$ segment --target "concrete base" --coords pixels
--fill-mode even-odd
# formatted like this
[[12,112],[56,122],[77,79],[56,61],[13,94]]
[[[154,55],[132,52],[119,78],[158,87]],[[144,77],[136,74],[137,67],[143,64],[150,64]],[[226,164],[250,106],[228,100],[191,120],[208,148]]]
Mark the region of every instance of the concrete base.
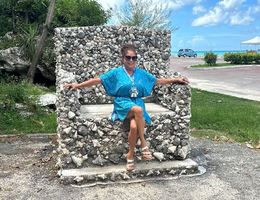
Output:
[[60,170],[59,173],[61,180],[64,184],[89,184],[99,182],[115,182],[125,180],[123,181],[128,181],[142,178],[143,179],[147,179],[153,177],[163,177],[183,175],[196,174],[199,172],[198,168],[198,164],[194,161],[190,159],[185,160],[181,161],[173,160],[175,161],[168,161],[160,162],[156,161],[142,162],[136,163],[136,168],[133,172],[128,172],[125,165],[118,165],[99,167],[92,167],[76,169],[70,169]]

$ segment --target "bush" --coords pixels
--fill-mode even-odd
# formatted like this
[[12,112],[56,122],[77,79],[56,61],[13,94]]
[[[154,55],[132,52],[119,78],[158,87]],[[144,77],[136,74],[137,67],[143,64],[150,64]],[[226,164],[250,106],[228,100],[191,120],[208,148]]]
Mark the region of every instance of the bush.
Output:
[[255,55],[255,62],[258,64],[260,64],[260,53],[259,53]]
[[232,64],[241,64],[242,62],[242,58],[240,54],[241,53],[225,53],[224,56],[224,61],[229,62]]
[[7,110],[15,110],[15,105],[16,103],[20,103],[27,106],[28,110],[34,112],[37,108],[35,101],[36,103],[37,96],[49,91],[47,90],[49,89],[34,85],[25,81],[18,81],[20,80],[15,81],[6,79],[0,79],[0,92],[1,90],[0,97],[0,108],[2,107]]
[[217,57],[217,55],[212,52],[208,52],[207,53],[206,52],[204,56],[204,60],[208,65],[213,66],[211,65],[216,65]]
[[0,50],[5,49],[9,49],[7,48],[19,46],[20,41],[19,38],[20,37],[14,36],[13,38],[9,39],[4,37],[0,37]]
[[36,42],[38,31],[38,27],[34,25],[28,25],[23,29],[23,33],[21,34],[20,45],[22,48],[24,56],[31,61],[33,60],[33,56],[35,55],[36,47]]
[[256,53],[225,53],[224,55],[224,59],[226,62],[230,62],[232,64],[249,64],[256,63],[256,64],[260,63],[260,54]]
[[15,105],[15,103],[23,103],[27,102],[28,99],[25,88],[24,89],[23,84],[17,84],[17,83],[13,81],[8,83],[2,80],[0,80],[0,91],[1,89],[0,100],[1,104],[3,104],[6,109],[14,109]]

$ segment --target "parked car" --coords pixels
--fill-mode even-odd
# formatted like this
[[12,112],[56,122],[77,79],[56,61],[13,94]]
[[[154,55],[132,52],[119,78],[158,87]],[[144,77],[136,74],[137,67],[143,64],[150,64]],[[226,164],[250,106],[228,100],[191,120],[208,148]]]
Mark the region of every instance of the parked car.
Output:
[[191,49],[180,49],[178,52],[178,57],[182,57],[180,56],[187,57],[196,57],[197,55],[197,53]]

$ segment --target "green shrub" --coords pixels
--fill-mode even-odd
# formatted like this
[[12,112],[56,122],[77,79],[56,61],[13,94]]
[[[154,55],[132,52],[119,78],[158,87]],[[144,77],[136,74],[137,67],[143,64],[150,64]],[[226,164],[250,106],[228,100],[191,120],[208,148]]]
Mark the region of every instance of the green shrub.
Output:
[[4,103],[5,108],[9,109],[13,109],[15,105],[15,103],[22,103],[27,102],[28,99],[25,88],[24,89],[23,84],[17,84],[15,81],[7,83],[5,81],[1,80],[0,83],[0,90],[1,92],[0,97],[0,101],[3,105]]
[[12,39],[2,38],[4,37],[0,38],[0,50],[5,49],[7,49],[11,47],[19,46],[19,44],[20,42],[18,37],[13,37]]
[[15,109],[15,105],[16,103],[20,103],[26,105],[30,111],[35,111],[38,109],[35,102],[36,102],[37,96],[45,93],[49,91],[48,89],[40,86],[34,85],[25,81],[11,81],[7,79],[0,79],[0,105],[4,105],[4,108],[8,110],[13,110]]
[[260,53],[256,53],[258,54],[254,54],[254,60],[256,64],[260,64]]
[[204,60],[208,65],[213,66],[211,65],[216,65],[217,57],[217,55],[212,52],[208,52],[207,53],[206,52],[204,56]]
[[245,64],[260,63],[260,54],[254,53],[225,53],[224,55],[224,59],[226,62],[230,62],[232,64]]
[[224,56],[224,61],[229,62],[231,62],[231,53],[225,53]]
[[231,62],[233,64],[241,64],[242,62],[242,58],[240,53],[225,53],[224,56],[224,60],[227,62]]
[[38,31],[38,27],[34,25],[28,25],[23,29],[23,33],[21,34],[20,45],[22,48],[24,56],[31,61],[32,61],[34,55],[36,50],[36,42]]

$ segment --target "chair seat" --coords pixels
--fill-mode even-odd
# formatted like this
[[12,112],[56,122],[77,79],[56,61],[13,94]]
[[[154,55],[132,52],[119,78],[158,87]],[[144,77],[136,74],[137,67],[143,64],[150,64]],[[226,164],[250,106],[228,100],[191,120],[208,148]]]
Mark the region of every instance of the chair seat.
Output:
[[[90,104],[88,105],[82,105],[80,109],[81,114],[81,118],[91,118],[102,117],[100,118],[106,117],[110,117],[113,110],[113,104],[100,104],[92,105],[94,104]],[[172,111],[160,105],[153,103],[146,103],[146,109],[149,114],[154,115],[164,114],[168,114],[172,113]]]

